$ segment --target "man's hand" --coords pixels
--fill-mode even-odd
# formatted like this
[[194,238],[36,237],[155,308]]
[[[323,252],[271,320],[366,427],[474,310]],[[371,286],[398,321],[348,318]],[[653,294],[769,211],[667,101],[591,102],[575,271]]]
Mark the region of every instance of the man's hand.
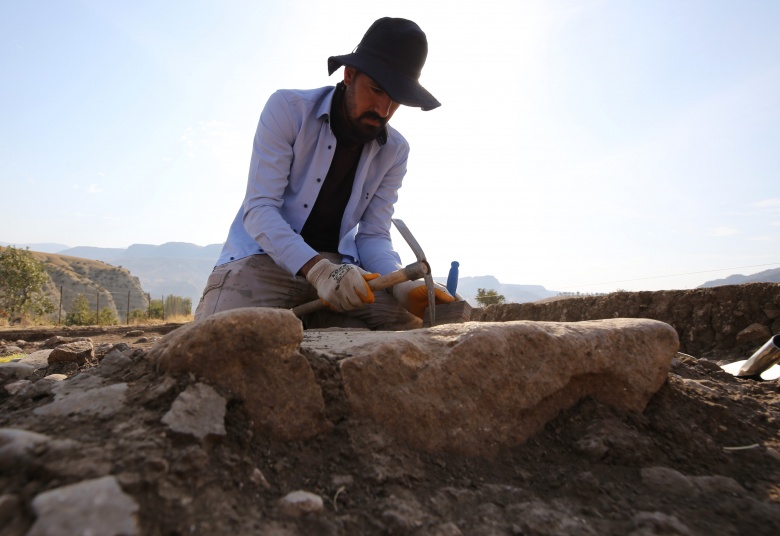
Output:
[[316,289],[319,297],[327,306],[339,312],[348,311],[362,307],[366,303],[374,303],[373,293],[366,282],[376,278],[380,275],[369,273],[354,265],[346,264],[335,264],[325,259],[321,259],[306,273],[306,278]]
[[[393,287],[393,295],[400,304],[411,313],[419,318],[423,319],[425,309],[429,304],[427,290],[424,280],[417,280],[415,281],[408,281],[398,284]],[[438,304],[455,302],[455,298],[449,294],[445,287],[438,283],[434,283],[435,302]]]

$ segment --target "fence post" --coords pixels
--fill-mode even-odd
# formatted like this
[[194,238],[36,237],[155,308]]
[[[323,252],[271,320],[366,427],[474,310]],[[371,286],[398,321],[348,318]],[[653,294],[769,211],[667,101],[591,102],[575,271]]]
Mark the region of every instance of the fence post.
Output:
[[63,305],[63,287],[61,284],[60,291],[59,309],[58,320],[58,325],[61,325],[62,303]]
[[151,298],[150,293],[147,293],[148,307],[148,316],[147,314],[149,321],[151,318]]
[[161,298],[162,302],[162,320],[165,321],[165,298],[164,294]]
[[99,317],[99,311],[100,303],[99,299],[100,293],[98,289],[97,294],[96,313],[96,325],[98,325],[100,324]]
[[127,305],[126,324],[130,325],[129,324],[130,306],[130,295],[131,293],[129,289],[128,292]]

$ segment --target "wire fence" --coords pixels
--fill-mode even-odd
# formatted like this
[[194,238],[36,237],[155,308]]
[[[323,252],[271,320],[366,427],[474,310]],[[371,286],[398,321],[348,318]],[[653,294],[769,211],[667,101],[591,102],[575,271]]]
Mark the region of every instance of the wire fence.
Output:
[[[59,302],[57,312],[57,324],[62,325],[69,322],[69,313],[73,317],[78,313],[82,313],[79,322],[94,320],[94,325],[111,324],[123,324],[127,325],[141,321],[156,319],[164,321],[170,316],[187,316],[191,314],[191,299],[173,295],[164,295],[157,299],[153,299],[150,293],[144,293],[143,307],[138,307],[139,303],[138,295],[128,291],[123,303],[117,303],[117,296],[105,290],[91,289],[91,292],[79,291],[59,285]],[[86,300],[86,311],[77,311],[78,307],[84,308],[83,300]],[[82,304],[78,304],[79,296],[83,296]]]

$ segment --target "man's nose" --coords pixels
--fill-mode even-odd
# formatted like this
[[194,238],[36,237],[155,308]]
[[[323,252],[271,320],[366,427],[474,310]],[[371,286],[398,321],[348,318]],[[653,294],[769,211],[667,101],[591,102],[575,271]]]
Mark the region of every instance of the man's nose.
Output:
[[375,110],[381,117],[386,118],[389,116],[393,104],[393,100],[386,94],[381,96],[378,96],[374,106]]

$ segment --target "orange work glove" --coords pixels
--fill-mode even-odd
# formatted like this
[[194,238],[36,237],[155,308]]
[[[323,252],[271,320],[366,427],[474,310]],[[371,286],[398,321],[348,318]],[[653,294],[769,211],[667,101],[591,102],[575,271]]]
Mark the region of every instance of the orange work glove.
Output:
[[[427,290],[424,280],[417,280],[415,281],[408,281],[398,284],[393,287],[393,295],[400,304],[411,313],[419,318],[423,319],[425,309],[429,304]],[[434,282],[435,301],[437,304],[454,302],[455,298],[446,290],[446,287],[438,283]]]

